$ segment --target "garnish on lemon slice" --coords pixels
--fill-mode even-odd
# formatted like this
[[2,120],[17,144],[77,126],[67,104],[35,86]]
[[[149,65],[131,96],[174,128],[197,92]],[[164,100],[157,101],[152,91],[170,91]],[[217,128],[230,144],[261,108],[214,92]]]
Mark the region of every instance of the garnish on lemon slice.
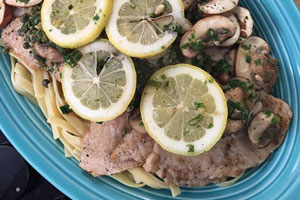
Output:
[[184,8],[181,0],[115,0],[111,17],[106,27],[106,32],[111,43],[118,49],[125,54],[134,57],[145,58],[154,56],[162,52],[173,43],[177,36],[176,28],[178,28],[177,24],[182,24],[184,21]]
[[146,129],[150,136],[166,150],[178,154],[191,156],[200,154],[212,148],[221,137],[226,126],[228,112],[225,97],[223,91],[213,77],[201,69],[191,65],[185,64],[179,64],[177,65],[165,67],[153,74],[143,92],[141,104],[141,113],[143,122]]
[[64,95],[66,100],[74,112],[83,118],[92,121],[100,122],[111,120],[115,118],[125,111],[130,103],[134,95],[136,87],[136,72],[131,58],[121,53],[110,44],[108,40],[101,39],[79,49],[83,56],[74,68],[65,63],[62,72],[62,86]]
[[69,48],[76,48],[84,45],[96,39],[99,35],[103,29],[110,16],[112,8],[112,0],[90,0],[76,1],[54,0],[44,0],[42,8],[41,15],[42,26],[44,31],[50,40],[56,44],[62,47]]

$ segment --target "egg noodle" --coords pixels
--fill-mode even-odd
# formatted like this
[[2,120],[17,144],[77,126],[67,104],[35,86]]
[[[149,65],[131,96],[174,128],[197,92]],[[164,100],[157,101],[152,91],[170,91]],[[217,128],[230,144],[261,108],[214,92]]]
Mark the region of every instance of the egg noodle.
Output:
[[[60,83],[55,79],[54,75],[50,75],[47,71],[40,69],[35,71],[25,66],[23,61],[15,57],[15,55],[11,54],[11,79],[14,89],[21,94],[40,107],[41,110],[51,127],[54,139],[59,140],[63,143],[65,156],[68,158],[74,158],[79,162],[82,149],[80,142],[85,133],[89,131],[89,122],[75,115],[74,112],[67,114],[63,114],[60,109],[60,107],[66,105],[62,92]],[[178,187],[171,186],[160,180],[151,174],[147,172],[141,167],[136,167],[118,174],[112,175],[111,177],[127,186],[137,188],[147,186],[157,189],[168,188],[170,189],[174,197],[181,193],[180,188]],[[41,84],[44,79],[53,80],[48,84],[48,88],[46,88]]]

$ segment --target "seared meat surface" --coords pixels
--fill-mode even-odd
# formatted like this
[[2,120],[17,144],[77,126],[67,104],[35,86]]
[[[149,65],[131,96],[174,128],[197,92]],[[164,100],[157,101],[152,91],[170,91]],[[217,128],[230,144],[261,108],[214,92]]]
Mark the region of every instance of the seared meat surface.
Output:
[[138,133],[130,128],[128,120],[128,113],[125,113],[113,120],[102,124],[98,124],[92,121],[90,130],[84,137],[82,141],[83,151],[81,155],[80,167],[92,174],[93,176],[108,175],[118,173],[130,168],[141,166],[145,163],[147,157],[152,151],[153,145],[153,141],[149,135],[145,133],[144,134]]
[[[164,150],[157,144],[154,145],[153,152],[160,157],[159,158],[155,158],[157,162],[148,161],[144,168],[149,171],[154,172],[161,178],[171,185],[182,186],[202,186],[214,182],[222,182],[228,177],[236,177],[249,168],[257,166],[266,160],[269,156],[282,142],[286,134],[290,122],[292,118],[292,113],[288,104],[283,101],[265,93],[261,93],[260,97],[267,110],[269,110],[280,117],[280,133],[273,139],[269,145],[264,148],[259,149],[252,145],[248,137],[247,131],[243,129],[237,133],[224,137],[209,151],[200,155],[190,157],[173,154]],[[156,168],[156,172],[152,170]]]
[[8,25],[3,29],[1,37],[3,40],[5,46],[9,48],[10,48],[10,53],[12,53],[29,67],[34,70],[37,70],[40,66],[39,61],[33,58],[33,54],[30,54],[30,50],[28,49],[24,49],[23,47],[24,41],[24,37],[19,36],[17,32],[22,26],[22,22],[21,22],[20,18],[16,18]]

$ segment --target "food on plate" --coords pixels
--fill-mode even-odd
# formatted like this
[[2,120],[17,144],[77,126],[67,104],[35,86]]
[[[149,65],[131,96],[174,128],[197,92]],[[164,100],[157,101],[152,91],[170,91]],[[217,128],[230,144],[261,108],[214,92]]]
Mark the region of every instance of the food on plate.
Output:
[[43,30],[51,41],[58,45],[62,47],[69,48],[75,48],[86,44],[96,39],[99,35],[103,29],[108,19],[109,19],[112,7],[112,0],[94,0],[74,1],[44,0],[42,6],[41,17]]
[[190,156],[200,154],[211,149],[223,134],[226,125],[227,117],[227,109],[225,97],[223,92],[219,85],[214,80],[214,78],[200,68],[185,64],[178,64],[165,67],[153,74],[149,80],[143,92],[140,109],[145,128],[150,136],[165,149],[173,153]]
[[75,113],[85,119],[93,121],[106,121],[114,119],[125,111],[130,103],[135,93],[136,85],[136,72],[131,58],[121,53],[110,44],[108,40],[100,39],[102,40],[97,40],[79,49],[77,53],[79,56],[75,67],[71,65],[75,63],[62,65],[61,81],[65,99],[72,108]]
[[13,16],[13,8],[5,3],[1,0],[0,3],[0,28],[4,28],[11,20]]
[[108,175],[130,187],[142,187],[146,185],[156,189],[170,188],[173,196],[180,194],[180,186],[197,187],[212,183],[222,186],[229,186],[237,182],[248,168],[256,167],[265,161],[283,142],[293,115],[290,106],[282,100],[269,94],[279,75],[279,63],[272,55],[267,41],[253,34],[253,18],[247,9],[238,5],[238,0],[211,0],[207,1],[191,0],[117,0],[113,1],[103,0],[62,1],[58,0],[32,1],[6,1],[1,4],[0,24],[2,28],[1,38],[4,52],[9,53],[12,59],[11,79],[15,90],[23,95],[39,106],[51,127],[54,139],[60,140],[63,144],[66,157],[73,157],[78,161],[81,168],[96,177],[104,175]]
[[175,0],[171,1],[167,0],[159,1],[139,0],[141,1],[133,0],[115,0],[113,7],[112,14],[106,27],[106,32],[109,39],[112,44],[123,53],[130,56],[144,58],[154,56],[162,52],[174,42],[178,34],[176,31],[179,25],[184,23],[184,10],[182,0]]

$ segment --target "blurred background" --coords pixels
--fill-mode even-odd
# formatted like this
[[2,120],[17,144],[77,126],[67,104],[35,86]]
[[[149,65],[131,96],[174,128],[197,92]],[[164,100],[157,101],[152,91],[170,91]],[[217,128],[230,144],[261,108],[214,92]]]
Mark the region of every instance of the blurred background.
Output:
[[67,197],[47,181],[27,163],[17,151],[13,147],[5,137],[0,130],[0,200],[69,200],[69,198]]

